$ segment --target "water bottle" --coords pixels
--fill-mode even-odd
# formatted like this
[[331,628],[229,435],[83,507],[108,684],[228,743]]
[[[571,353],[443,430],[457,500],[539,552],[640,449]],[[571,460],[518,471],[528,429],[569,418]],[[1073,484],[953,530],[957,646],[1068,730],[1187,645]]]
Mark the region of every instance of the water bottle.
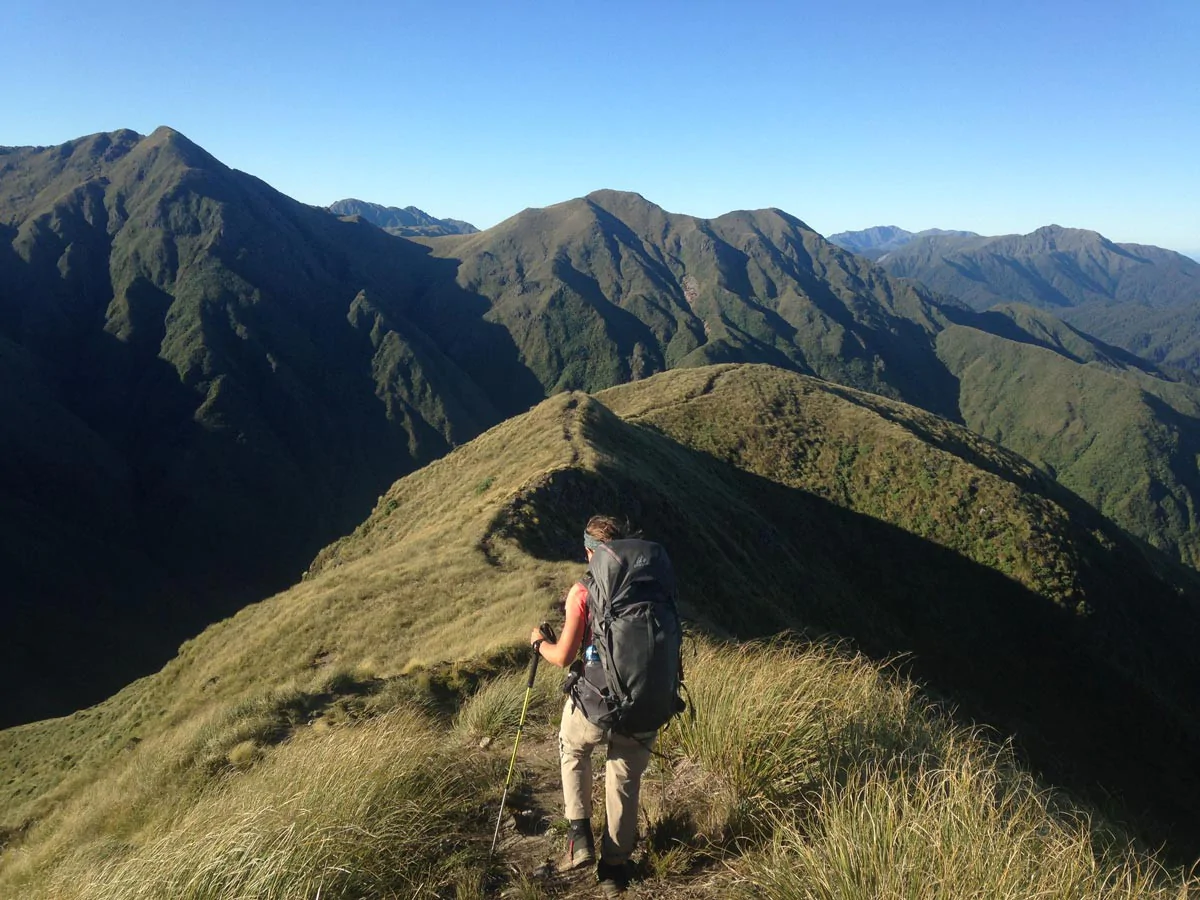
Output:
[[606,685],[606,680],[598,651],[594,645],[588,645],[584,650],[584,657],[583,678],[596,690],[602,692]]

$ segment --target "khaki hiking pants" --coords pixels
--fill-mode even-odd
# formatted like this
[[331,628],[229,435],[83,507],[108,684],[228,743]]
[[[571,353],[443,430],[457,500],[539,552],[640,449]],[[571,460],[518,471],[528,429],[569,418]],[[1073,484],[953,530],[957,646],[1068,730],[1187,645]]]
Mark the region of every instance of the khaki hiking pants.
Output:
[[572,709],[573,703],[568,698],[563,711],[559,738],[561,770],[566,817],[570,820],[590,818],[592,801],[592,752],[597,746],[608,743],[605,771],[606,805],[606,827],[601,846],[601,860],[617,865],[628,860],[635,849],[637,838],[637,821],[641,779],[650,759],[657,732],[629,736],[610,733],[588,721],[580,709]]

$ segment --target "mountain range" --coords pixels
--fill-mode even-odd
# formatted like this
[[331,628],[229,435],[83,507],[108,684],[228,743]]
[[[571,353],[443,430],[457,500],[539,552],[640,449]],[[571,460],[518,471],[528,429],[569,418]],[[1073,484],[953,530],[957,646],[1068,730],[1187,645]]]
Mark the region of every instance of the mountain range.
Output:
[[831,235],[827,238],[831,243],[874,261],[886,254],[898,249],[919,238],[933,236],[945,236],[978,237],[974,232],[936,229],[929,229],[914,233],[895,226],[875,226],[859,231],[847,231]]
[[414,206],[401,208],[389,207],[354,199],[343,199],[330,204],[329,211],[340,217],[358,216],[392,234],[399,236],[429,236],[476,233],[478,229],[464,221],[453,219],[438,219]]
[[1028,234],[985,237],[968,233],[924,232],[906,237],[888,236],[882,228],[836,235],[830,240],[873,259],[892,275],[914,279],[938,291],[949,293],[980,310],[1002,303],[1022,302],[1045,309],[1089,334],[1160,364],[1200,372],[1200,263],[1182,254],[1147,245],[1114,243],[1096,232],[1051,225]]
[[[0,624],[6,693],[0,730],[0,894],[49,900],[214,893],[354,896],[487,894],[485,847],[508,753],[461,733],[467,704],[512,680],[520,688],[500,719],[520,714],[529,624],[556,616],[563,589],[582,573],[579,525],[594,511],[621,514],[671,550],[689,632],[719,653],[818,646],[896,693],[856,692],[838,742],[848,756],[826,766],[828,700],[796,688],[818,710],[802,756],[783,775],[803,802],[773,808],[789,820],[808,802],[823,822],[814,769],[852,793],[857,770],[944,764],[925,714],[1012,743],[984,772],[977,812],[995,814],[1010,769],[1067,819],[1096,823],[1086,859],[1135,836],[1185,866],[1198,856],[1200,635],[1200,391],[1192,377],[1105,342],[1029,302],[972,305],[836,246],[782,209],[736,211],[710,220],[668,212],[636,194],[604,190],[518,215],[481,233],[406,236],[290,198],[219,161],[177,132],[166,128],[0,151]],[[734,728],[705,754],[676,750],[662,771],[711,801],[771,755]],[[733,803],[702,846],[735,854],[770,843],[770,818]],[[403,881],[404,853],[473,860],[468,880]],[[311,881],[271,881],[265,858],[292,844],[316,854]],[[358,778],[414,790],[405,803],[324,777],[343,757]],[[443,773],[463,793],[461,819],[430,814]],[[385,834],[379,881],[355,880],[374,834]],[[375,810],[407,810],[409,824],[376,828]],[[855,839],[838,844],[852,858],[889,844]],[[352,737],[378,740],[350,754]]]
[[69,712],[160,666],[198,628],[295,581],[319,548],[361,522],[387,484],[562,390],[594,392],[673,369],[758,362],[924,408],[1023,455],[1133,536],[1193,566],[1200,558],[1196,523],[1200,398],[1189,382],[1026,305],[1009,305],[981,312],[832,245],[794,216],[777,209],[734,212],[711,220],[669,213],[636,194],[606,191],[518,215],[482,233],[409,238],[296,202],[249,175],[230,169],[178,133],[165,127],[145,137],[127,131],[92,136],[54,148],[7,148],[0,157],[0,444],[8,463],[0,474],[4,522],[5,633],[14,648],[0,669],[11,680],[36,667],[39,680],[5,702],[5,723]]
[[[489,301],[488,319],[504,326],[544,390],[593,390],[668,368],[731,361],[764,362],[913,403],[978,430],[1033,459],[1128,530],[1190,562],[1196,562],[1195,495],[1200,479],[1189,453],[1196,440],[1198,398],[1191,385],[1028,306],[1012,305],[978,313],[911,280],[898,280],[826,241],[796,218],[777,209],[734,213],[708,220],[667,213],[637,195],[603,191],[546,209],[527,211],[481,234],[428,241],[435,254],[457,262],[457,286]],[[450,341],[467,322],[442,337]]]

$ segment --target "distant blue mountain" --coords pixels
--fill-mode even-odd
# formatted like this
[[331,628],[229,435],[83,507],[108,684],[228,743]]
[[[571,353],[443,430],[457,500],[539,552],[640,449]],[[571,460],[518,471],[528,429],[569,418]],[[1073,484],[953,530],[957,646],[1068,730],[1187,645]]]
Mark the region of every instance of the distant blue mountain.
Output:
[[414,206],[402,208],[385,206],[355,199],[344,199],[331,204],[329,210],[339,216],[358,216],[390,233],[402,236],[433,236],[476,233],[479,229],[467,222],[454,219],[438,219]]
[[831,243],[871,260],[875,260],[919,238],[930,236],[977,236],[974,232],[936,229],[929,229],[914,233],[895,226],[876,226],[864,230],[843,232],[831,235],[828,239]]

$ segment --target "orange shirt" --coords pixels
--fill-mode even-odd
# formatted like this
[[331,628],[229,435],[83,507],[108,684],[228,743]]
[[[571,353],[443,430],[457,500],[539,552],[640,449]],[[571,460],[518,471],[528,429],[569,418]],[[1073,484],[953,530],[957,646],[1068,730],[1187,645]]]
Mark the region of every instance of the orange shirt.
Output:
[[582,632],[581,649],[591,644],[592,640],[588,610],[588,590],[584,582],[578,581],[568,595],[566,612],[568,616],[573,612],[578,616],[582,626]]

